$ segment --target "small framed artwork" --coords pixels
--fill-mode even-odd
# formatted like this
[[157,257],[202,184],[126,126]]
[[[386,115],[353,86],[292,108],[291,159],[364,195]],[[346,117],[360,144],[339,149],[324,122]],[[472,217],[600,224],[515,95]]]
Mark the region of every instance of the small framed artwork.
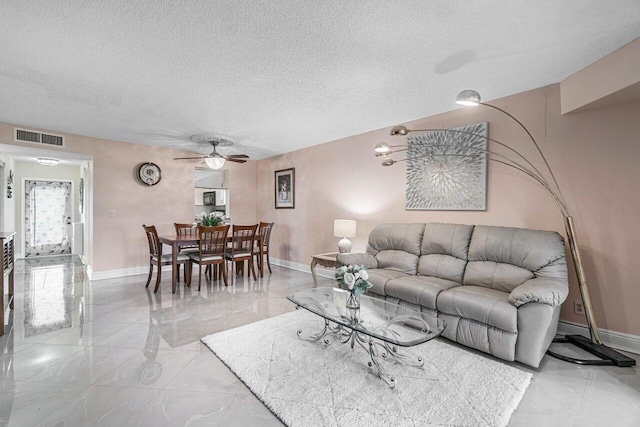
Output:
[[275,171],[275,209],[291,209],[295,208],[295,168],[281,170]]

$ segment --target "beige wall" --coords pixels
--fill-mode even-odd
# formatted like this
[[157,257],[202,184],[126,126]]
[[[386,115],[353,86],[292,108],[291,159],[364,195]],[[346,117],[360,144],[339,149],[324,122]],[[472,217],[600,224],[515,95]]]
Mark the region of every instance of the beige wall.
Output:
[[[92,234],[93,248],[89,262],[94,273],[148,265],[148,248],[141,224],[156,225],[160,234],[173,234],[173,222],[193,222],[194,162],[174,161],[173,157],[186,154],[172,150],[74,135],[66,134],[66,148],[59,150],[87,155],[93,158],[90,174],[93,187],[92,201],[94,218]],[[229,171],[231,184],[231,206],[234,223],[256,223],[255,188],[255,162],[250,161],[244,164],[230,164],[225,166]],[[150,187],[139,184],[135,177],[137,166],[144,162],[155,162],[162,170],[162,181],[155,186]],[[0,143],[16,145],[13,141],[13,124],[0,123]],[[108,218],[108,210],[116,210],[116,218]]]
[[[258,220],[277,222],[272,238],[272,257],[307,264],[311,254],[336,250],[338,238],[332,236],[334,218],[354,219],[358,221],[357,237],[353,239],[354,251],[364,250],[369,231],[376,225],[385,222],[442,222],[512,226],[559,231],[564,236],[563,217],[545,191],[526,176],[499,164],[490,163],[488,174],[488,210],[483,212],[441,211],[404,211],[405,168],[403,163],[384,169],[373,155],[374,145],[383,140],[393,144],[404,143],[403,137],[390,137],[386,128],[259,161],[257,167]],[[556,174],[575,219],[600,327],[640,335],[640,311],[636,308],[640,298],[640,270],[636,268],[637,253],[634,249],[640,239],[640,228],[637,224],[640,206],[636,182],[640,181],[640,147],[636,136],[640,134],[640,102],[636,101],[562,116],[560,112],[559,85],[553,85],[491,102],[520,118],[540,143]],[[409,128],[447,128],[488,120],[490,137],[513,145],[529,157],[535,158],[535,149],[515,123],[493,109],[479,107],[462,109],[408,123]],[[296,167],[296,208],[292,210],[274,210],[274,170]],[[584,316],[574,316],[572,300],[580,298],[574,275],[571,271],[569,300],[562,309],[562,319],[585,324]]]

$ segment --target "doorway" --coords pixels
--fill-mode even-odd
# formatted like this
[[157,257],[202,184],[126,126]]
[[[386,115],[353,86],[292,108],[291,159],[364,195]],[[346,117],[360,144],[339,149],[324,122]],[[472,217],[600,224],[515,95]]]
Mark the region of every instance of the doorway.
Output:
[[69,230],[72,219],[72,182],[62,181],[24,180],[24,221],[25,257],[46,256],[54,255],[71,254],[71,247]]

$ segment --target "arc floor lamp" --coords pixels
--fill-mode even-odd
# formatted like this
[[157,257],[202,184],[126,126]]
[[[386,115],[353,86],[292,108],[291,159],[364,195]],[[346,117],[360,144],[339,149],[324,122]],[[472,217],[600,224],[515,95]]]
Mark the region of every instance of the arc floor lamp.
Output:
[[[476,106],[480,105],[492,108],[504,114],[516,122],[525,132],[536,148],[544,164],[542,172],[521,153],[509,145],[488,137],[454,129],[409,129],[404,126],[396,126],[391,129],[390,136],[405,136],[410,133],[438,131],[465,134],[484,138],[494,144],[498,145],[504,152],[500,152],[490,149],[471,148],[478,152],[477,156],[485,156],[491,161],[505,165],[527,175],[539,183],[550,195],[563,216],[570,251],[578,281],[581,297],[584,307],[590,335],[590,340],[580,335],[568,335],[553,341],[572,344],[598,357],[600,359],[579,359],[548,351],[549,355],[568,362],[585,365],[612,365],[626,367],[634,366],[636,361],[606,346],[601,339],[592,306],[587,282],[573,220],[554,174],[538,143],[524,124],[511,114],[504,110],[493,105],[481,102],[480,94],[473,90],[464,90],[457,95],[456,103],[466,106]],[[375,146],[375,155],[383,157],[382,166],[391,166],[399,162],[406,161],[406,158],[397,160],[390,157],[394,154],[407,151],[407,145],[390,145],[384,141]],[[420,157],[437,156],[458,156],[462,154],[440,154],[429,154]],[[439,148],[443,145],[433,145]],[[466,154],[462,156],[472,156]]]

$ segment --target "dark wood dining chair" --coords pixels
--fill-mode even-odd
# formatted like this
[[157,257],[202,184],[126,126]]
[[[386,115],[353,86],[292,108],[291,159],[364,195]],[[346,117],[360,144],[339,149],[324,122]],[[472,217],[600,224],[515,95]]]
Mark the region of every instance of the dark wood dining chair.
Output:
[[[267,264],[270,273],[272,273],[270,264],[269,251],[269,246],[270,238],[273,227],[275,223],[273,222],[270,223],[266,222],[260,222],[259,227],[257,232],[257,236],[261,236],[263,238],[261,239],[263,254],[263,258],[266,256]],[[264,271],[263,265],[264,259],[260,259],[260,250],[259,246],[254,246],[254,255],[256,258],[260,271]],[[257,243],[260,244],[260,240],[256,239]]]
[[[155,226],[149,226],[143,225],[147,238],[149,246],[150,262],[148,279],[145,288],[149,286],[152,277],[154,264],[157,268],[156,279],[156,284],[153,292],[157,294],[161,280],[162,265],[172,265],[172,255],[170,254],[162,255],[162,245],[159,240]],[[177,254],[178,270],[180,264],[186,264],[190,258],[184,254]]]
[[[198,232],[199,225],[194,226],[193,224],[189,223],[174,223],[175,230],[178,237],[198,238]],[[198,245],[192,245],[188,246],[184,246],[180,248],[180,253],[183,253],[187,255],[191,253],[197,253],[199,249]],[[187,264],[185,264],[184,269],[185,279],[187,276]],[[178,272],[178,281],[179,279],[179,270]]]
[[209,227],[203,226],[199,227],[199,248],[198,253],[189,253],[189,262],[187,286],[190,286],[192,274],[192,264],[196,262],[199,266],[198,291],[201,289],[202,271],[202,266],[210,267],[215,266],[219,266],[222,270],[222,276],[226,287],[227,285],[227,274],[225,257],[227,246],[227,238],[229,229],[229,225],[222,225],[220,226]]
[[258,224],[245,226],[233,225],[232,232],[231,247],[226,250],[226,259],[232,262],[232,281],[234,273],[237,273],[239,264],[244,265],[244,261],[248,261],[248,269],[252,274],[255,281],[257,278],[254,267],[254,243]]

